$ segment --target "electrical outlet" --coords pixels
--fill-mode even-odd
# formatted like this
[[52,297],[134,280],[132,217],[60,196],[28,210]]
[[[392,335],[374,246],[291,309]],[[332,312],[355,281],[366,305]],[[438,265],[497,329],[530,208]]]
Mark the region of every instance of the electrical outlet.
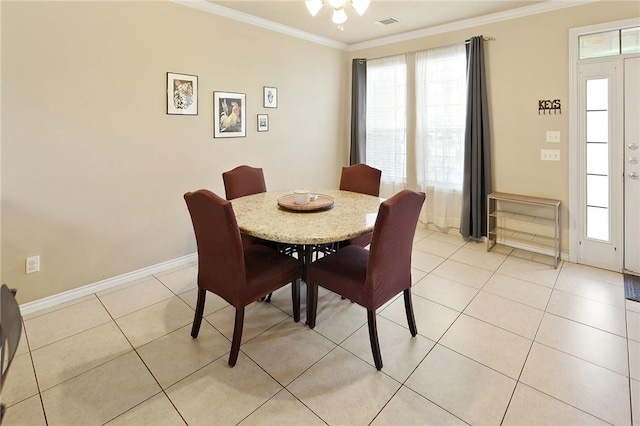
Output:
[[546,161],[560,161],[560,150],[541,149],[541,160]]
[[560,131],[546,131],[546,142],[556,143],[560,143]]
[[40,271],[40,257],[38,256],[34,256],[30,257],[26,257],[26,274],[28,274]]

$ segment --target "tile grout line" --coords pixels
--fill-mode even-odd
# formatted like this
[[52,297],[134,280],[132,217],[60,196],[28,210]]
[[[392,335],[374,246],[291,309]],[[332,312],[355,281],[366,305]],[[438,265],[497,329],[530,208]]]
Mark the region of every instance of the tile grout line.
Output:
[[500,425],[503,424],[507,414],[510,405],[512,401],[519,383],[526,385],[525,383],[520,381],[528,360],[530,354],[534,344],[545,314],[553,293],[553,289],[554,289],[561,271],[564,265],[563,262],[554,281],[554,284],[544,309],[542,317],[539,322],[534,335],[528,350],[527,354],[524,359],[520,372],[516,380],[516,385],[515,385],[507,404],[507,408],[504,413]]

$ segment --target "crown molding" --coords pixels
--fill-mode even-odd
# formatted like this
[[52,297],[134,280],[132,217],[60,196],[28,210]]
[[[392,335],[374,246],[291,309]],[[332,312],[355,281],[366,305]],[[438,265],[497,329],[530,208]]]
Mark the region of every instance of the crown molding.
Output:
[[249,24],[316,43],[322,45],[342,50],[347,50],[348,45],[340,42],[306,32],[284,25],[225,7],[203,0],[169,0],[172,2],[211,13],[231,19]]
[[204,0],[169,0],[175,3],[249,24],[337,49],[351,52],[419,38],[478,26],[562,9],[595,2],[601,0],[554,0],[506,11],[435,26],[359,43],[347,44],[299,30],[294,28],[218,5]]
[[483,16],[435,26],[369,41],[348,45],[347,50],[351,52],[419,38],[478,26],[523,17],[567,8],[595,2],[600,0],[574,0],[570,1],[560,0],[552,0],[547,2],[532,5],[503,12],[499,12]]

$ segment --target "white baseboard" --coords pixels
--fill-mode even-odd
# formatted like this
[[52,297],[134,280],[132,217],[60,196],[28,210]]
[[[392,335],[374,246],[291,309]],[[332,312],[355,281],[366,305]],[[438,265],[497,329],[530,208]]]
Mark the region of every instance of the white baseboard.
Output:
[[114,277],[103,280],[38,300],[20,305],[20,311],[23,316],[64,303],[98,292],[161,272],[187,265],[197,262],[197,253],[184,256]]

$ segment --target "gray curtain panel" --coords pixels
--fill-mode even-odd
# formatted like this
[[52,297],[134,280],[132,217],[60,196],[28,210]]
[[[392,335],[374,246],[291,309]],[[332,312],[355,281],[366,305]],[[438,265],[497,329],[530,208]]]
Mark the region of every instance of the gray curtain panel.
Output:
[[479,239],[487,234],[487,197],[492,191],[489,120],[483,44],[483,36],[478,36],[470,39],[467,43],[467,110],[465,136],[464,171],[460,233],[467,239]]
[[351,136],[350,159],[350,165],[366,162],[366,67],[366,59],[358,59],[353,59],[352,66],[352,96],[351,119]]

